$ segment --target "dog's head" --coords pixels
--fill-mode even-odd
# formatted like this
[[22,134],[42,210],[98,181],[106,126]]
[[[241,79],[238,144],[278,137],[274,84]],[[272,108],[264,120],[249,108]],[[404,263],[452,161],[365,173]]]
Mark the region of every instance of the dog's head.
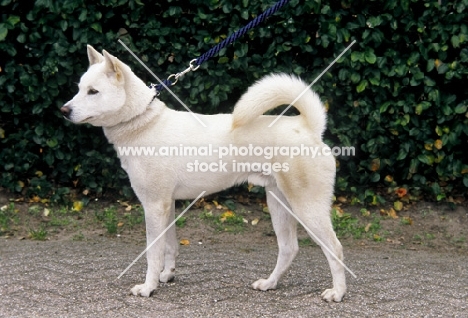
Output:
[[128,67],[115,57],[103,50],[103,56],[92,47],[88,45],[87,50],[90,65],[86,73],[82,76],[78,85],[79,91],[75,96],[60,109],[64,117],[74,123],[89,123],[95,126],[112,126],[119,123],[122,119],[119,114],[124,106],[127,100],[125,85],[126,75]]

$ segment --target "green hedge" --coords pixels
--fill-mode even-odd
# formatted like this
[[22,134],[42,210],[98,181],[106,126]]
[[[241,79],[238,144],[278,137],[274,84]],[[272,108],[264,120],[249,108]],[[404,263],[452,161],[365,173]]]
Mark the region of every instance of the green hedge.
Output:
[[[447,194],[468,188],[468,95],[466,85],[468,70],[468,20],[466,12],[468,1],[444,2],[440,7],[437,1],[304,1],[293,0],[282,10],[206,63],[195,73],[187,75],[174,87],[175,93],[195,111],[205,113],[228,112],[241,93],[258,78],[271,72],[295,73],[310,83],[352,40],[358,40],[351,52],[345,55],[313,88],[320,93],[329,110],[329,128],[326,138],[331,145],[356,146],[357,157],[339,158],[338,189],[359,192],[361,188],[396,184],[426,191],[441,199]],[[138,75],[148,82],[154,81],[116,40],[121,39],[135,51],[155,73],[162,78],[185,69],[190,60],[202,54],[270,6],[275,1],[190,1],[144,2],[139,0],[49,1],[24,2],[0,0],[0,86],[0,186],[25,195],[58,200],[74,188],[99,194],[117,189],[131,195],[126,175],[120,168],[114,150],[108,144],[99,128],[72,125],[62,119],[58,109],[77,92],[76,82],[87,67],[86,44],[111,52],[129,64]],[[181,108],[166,92],[160,96],[174,108]]]

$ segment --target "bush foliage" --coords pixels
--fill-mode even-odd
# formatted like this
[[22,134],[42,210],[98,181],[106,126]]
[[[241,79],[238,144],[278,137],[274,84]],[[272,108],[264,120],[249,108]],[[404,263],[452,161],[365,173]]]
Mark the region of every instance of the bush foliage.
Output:
[[[295,73],[310,83],[353,40],[358,41],[349,52],[312,87],[321,95],[329,111],[329,127],[326,137],[330,145],[355,146],[358,156],[338,159],[339,167],[337,187],[343,191],[389,183],[424,190],[440,199],[458,187],[468,187],[468,93],[466,87],[468,71],[468,19],[466,13],[468,0],[439,2],[410,0],[344,1],[293,0],[280,11],[206,63],[195,73],[187,75],[174,87],[174,92],[195,111],[203,113],[228,112],[241,93],[257,79],[271,72]],[[87,67],[86,44],[109,51],[131,65],[136,74],[149,83],[154,80],[116,40],[121,39],[157,74],[163,78],[186,68],[190,60],[201,55],[269,7],[274,1],[191,0],[189,4],[185,1],[170,0],[158,3],[129,0],[62,1],[42,0],[27,2],[0,0],[0,101],[0,186],[31,196],[61,198],[73,187],[97,193],[118,189],[127,195],[131,194],[126,175],[121,169],[112,146],[108,144],[99,128],[69,124],[62,119],[58,109],[77,92],[76,82]],[[181,108],[166,92],[160,96],[173,108]]]

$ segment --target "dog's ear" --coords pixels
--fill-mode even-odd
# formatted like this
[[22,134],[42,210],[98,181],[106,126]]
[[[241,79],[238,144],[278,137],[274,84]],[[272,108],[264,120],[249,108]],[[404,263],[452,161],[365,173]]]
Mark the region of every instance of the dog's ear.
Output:
[[88,57],[90,65],[96,64],[102,62],[104,58],[103,57],[100,53],[95,50],[92,46],[88,45],[87,44],[87,49]]
[[110,76],[114,76],[117,81],[121,82],[123,79],[123,75],[121,67],[121,63],[118,59],[107,52],[107,51],[103,50],[103,54],[104,58],[106,73]]

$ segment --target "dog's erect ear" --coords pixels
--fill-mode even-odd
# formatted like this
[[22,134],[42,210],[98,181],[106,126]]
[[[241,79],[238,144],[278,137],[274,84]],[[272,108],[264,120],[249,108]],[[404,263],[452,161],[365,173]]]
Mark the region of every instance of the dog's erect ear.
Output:
[[90,65],[96,64],[101,62],[104,60],[103,56],[92,47],[93,46],[87,45],[87,49],[88,57]]
[[121,67],[121,63],[118,59],[107,52],[107,51],[103,50],[103,53],[105,64],[106,73],[110,76],[114,76],[119,82],[123,80],[123,75]]

